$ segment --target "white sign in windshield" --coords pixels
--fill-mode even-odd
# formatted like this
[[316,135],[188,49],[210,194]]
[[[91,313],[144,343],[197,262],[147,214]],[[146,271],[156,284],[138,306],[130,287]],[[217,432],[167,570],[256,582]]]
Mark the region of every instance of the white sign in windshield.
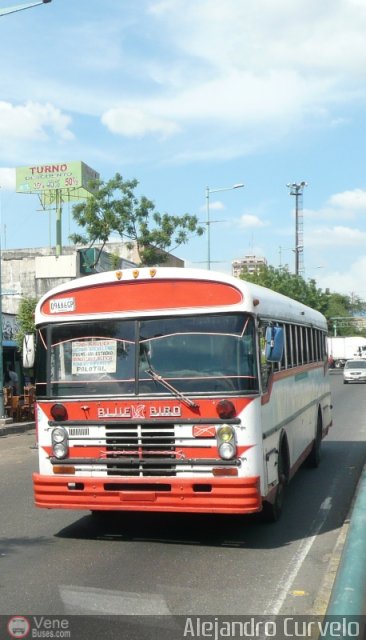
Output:
[[97,340],[79,341],[72,342],[72,375],[99,373],[97,374],[110,373],[116,373],[117,348],[115,340],[111,340],[95,339]]

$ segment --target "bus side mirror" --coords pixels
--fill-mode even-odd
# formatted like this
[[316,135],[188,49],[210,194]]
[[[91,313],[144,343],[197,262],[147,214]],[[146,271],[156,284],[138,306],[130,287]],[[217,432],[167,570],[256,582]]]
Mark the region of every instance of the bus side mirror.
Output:
[[282,358],[283,354],[284,346],[284,332],[282,327],[272,326],[267,327],[265,337],[265,357],[268,362],[280,362]]
[[35,337],[34,333],[24,334],[23,343],[23,368],[28,369],[33,368],[35,360]]

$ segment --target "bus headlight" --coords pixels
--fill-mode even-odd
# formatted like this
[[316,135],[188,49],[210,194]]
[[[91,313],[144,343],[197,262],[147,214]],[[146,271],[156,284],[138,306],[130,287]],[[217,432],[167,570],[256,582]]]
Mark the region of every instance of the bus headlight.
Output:
[[51,436],[53,455],[58,459],[62,459],[67,457],[69,448],[68,441],[68,434],[65,428],[61,427],[57,427],[52,430]]
[[65,459],[68,453],[68,447],[67,443],[55,443],[53,447],[53,452],[54,456],[58,459]]
[[228,425],[224,425],[218,429],[217,434],[218,439],[223,442],[228,442],[234,439],[234,431],[232,427]]
[[57,427],[52,430],[51,438],[53,443],[59,443],[64,441],[67,440],[67,434],[66,430],[62,427]]
[[225,460],[229,460],[233,458],[234,457],[236,452],[236,448],[234,444],[232,443],[227,442],[223,442],[218,448],[219,452],[221,458]]
[[221,458],[225,460],[229,460],[235,457],[236,453],[235,432],[234,428],[231,426],[226,424],[218,428],[217,433],[218,451]]

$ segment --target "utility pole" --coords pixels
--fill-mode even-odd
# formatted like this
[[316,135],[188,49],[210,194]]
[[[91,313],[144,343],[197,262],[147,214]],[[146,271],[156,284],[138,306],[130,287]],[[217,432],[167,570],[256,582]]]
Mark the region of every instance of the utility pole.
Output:
[[290,195],[295,196],[295,247],[294,251],[295,255],[295,275],[303,275],[304,271],[303,252],[304,247],[303,244],[303,217],[302,202],[303,190],[307,183],[303,181],[299,183],[289,183],[285,186],[290,189]]

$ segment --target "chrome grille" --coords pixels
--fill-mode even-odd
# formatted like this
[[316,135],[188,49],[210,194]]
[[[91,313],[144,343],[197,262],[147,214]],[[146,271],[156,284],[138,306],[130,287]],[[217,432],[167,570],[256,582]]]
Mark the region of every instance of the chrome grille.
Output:
[[[107,476],[176,476],[175,458],[175,438],[174,425],[155,424],[144,424],[142,425],[130,425],[123,428],[106,428],[106,444]],[[112,461],[118,457],[118,464]],[[121,460],[126,462],[126,466],[121,464]]]

